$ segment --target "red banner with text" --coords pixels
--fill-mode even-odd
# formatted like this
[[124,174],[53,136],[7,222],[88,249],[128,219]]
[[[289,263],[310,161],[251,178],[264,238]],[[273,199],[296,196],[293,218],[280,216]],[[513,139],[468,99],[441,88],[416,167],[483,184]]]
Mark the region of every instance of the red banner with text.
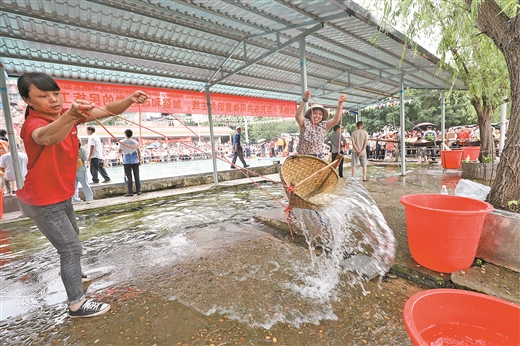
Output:
[[[155,112],[173,114],[207,114],[206,92],[195,92],[189,91],[146,87],[71,81],[65,80],[56,80],[63,94],[65,107],[69,107],[73,100],[78,99],[86,100],[102,107],[116,100],[123,99],[136,90],[140,90],[146,93],[151,97],[141,106],[141,112]],[[293,117],[297,107],[296,102],[275,100],[240,96],[235,96],[211,93],[211,110],[213,115],[252,116],[279,117]],[[139,112],[138,106],[133,106],[128,109],[129,112]]]

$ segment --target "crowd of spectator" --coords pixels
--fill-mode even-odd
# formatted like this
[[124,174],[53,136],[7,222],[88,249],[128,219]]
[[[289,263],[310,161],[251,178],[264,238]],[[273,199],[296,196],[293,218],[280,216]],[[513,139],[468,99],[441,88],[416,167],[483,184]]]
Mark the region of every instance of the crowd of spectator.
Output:
[[[207,142],[155,142],[154,145],[146,144],[141,147],[141,155],[143,163],[170,162],[207,159],[211,158],[211,148]],[[278,137],[267,140],[261,140],[257,143],[244,142],[244,158],[265,157],[284,157],[294,153],[298,143],[298,137],[287,134],[283,134]],[[422,130],[412,130],[405,134],[405,143],[416,143],[419,148],[415,148],[412,144],[407,151],[406,156],[438,156],[441,148],[441,131],[429,128]],[[386,134],[382,132],[375,132],[370,135],[367,153],[369,159],[382,160],[388,160],[397,159],[397,144],[400,140],[399,131],[391,131]],[[479,125],[471,127],[461,126],[446,130],[447,146],[453,146],[467,144],[480,141]],[[105,162],[109,166],[122,165],[122,158],[117,144],[104,144],[104,151]],[[224,143],[217,146],[218,157],[230,158],[232,154],[231,143]],[[344,129],[342,134],[347,144],[343,151],[345,155],[351,155],[350,133]],[[500,135],[499,129],[494,129],[493,134],[497,142]],[[324,144],[324,152],[328,155],[329,147]],[[431,148],[426,145],[431,144]]]

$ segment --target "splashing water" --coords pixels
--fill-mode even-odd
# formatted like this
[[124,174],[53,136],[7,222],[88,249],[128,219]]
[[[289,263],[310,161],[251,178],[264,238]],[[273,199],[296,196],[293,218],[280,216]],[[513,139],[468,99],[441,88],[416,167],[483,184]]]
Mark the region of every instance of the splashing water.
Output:
[[[345,284],[352,286],[361,284],[364,294],[363,281],[379,275],[380,281],[393,263],[396,249],[396,242],[392,231],[388,226],[384,217],[366,189],[354,179],[349,179],[339,183],[335,191],[329,194],[323,194],[314,198],[313,202],[323,206],[316,210],[302,209],[293,209],[293,220],[302,231],[308,244],[314,268],[313,274],[303,273],[302,280],[306,282],[306,286],[302,289],[292,285],[291,289],[299,289],[302,295],[310,297],[319,297],[323,300],[327,301],[334,298],[337,289]],[[346,274],[346,280],[340,280]]]

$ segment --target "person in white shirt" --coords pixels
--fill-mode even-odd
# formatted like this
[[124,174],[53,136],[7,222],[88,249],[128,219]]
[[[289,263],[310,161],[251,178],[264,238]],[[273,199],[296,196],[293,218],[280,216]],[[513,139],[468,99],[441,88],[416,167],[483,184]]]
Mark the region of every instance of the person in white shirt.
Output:
[[101,174],[104,179],[103,183],[107,183],[111,181],[104,167],[103,156],[103,150],[100,138],[95,134],[95,128],[91,126],[87,127],[87,132],[89,135],[88,144],[89,148],[89,155],[87,161],[90,162],[90,171],[92,176],[92,180],[94,184],[99,183],[98,172]]
[[[7,194],[14,193],[15,189],[11,187],[11,183],[15,183],[16,179],[15,174],[13,160],[10,151],[0,157],[0,171],[3,172],[3,179]],[[21,170],[22,178],[24,180],[27,173],[27,169],[28,159],[27,155],[23,152],[19,150],[19,146],[17,144],[18,152],[18,158],[20,170]]]

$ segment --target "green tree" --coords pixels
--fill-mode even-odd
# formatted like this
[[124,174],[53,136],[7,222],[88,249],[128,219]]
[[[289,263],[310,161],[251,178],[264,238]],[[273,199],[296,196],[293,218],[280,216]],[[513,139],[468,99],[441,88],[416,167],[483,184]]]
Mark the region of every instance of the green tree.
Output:
[[258,124],[250,125],[248,129],[249,131],[249,138],[252,143],[256,143],[258,140],[263,139],[269,141],[272,139],[276,139],[283,133],[299,133],[299,127],[296,121],[283,121],[281,122],[276,122],[264,124]]
[[482,152],[487,155],[495,153],[491,130],[491,121],[493,112],[503,101],[503,97],[510,95],[511,105],[511,112],[508,136],[495,179],[487,200],[496,207],[506,210],[508,201],[518,199],[520,192],[520,25],[518,0],[402,0],[396,3],[390,0],[385,0],[386,19],[394,23],[397,18],[406,21],[407,27],[406,33],[410,37],[425,37],[438,35],[440,29],[441,40],[438,51],[441,55],[441,67],[453,67],[459,78],[464,81],[472,97],[471,101],[479,119]]
[[[405,130],[409,131],[415,125],[425,122],[433,122],[439,130],[441,126],[441,102],[439,93],[433,91],[428,95],[414,97],[425,94],[423,90],[406,90],[406,99],[411,100],[405,103],[405,113],[406,119]],[[446,128],[453,126],[472,124],[477,122],[476,112],[472,107],[467,92],[463,91],[453,91],[446,99],[445,111],[446,119]],[[362,113],[362,117],[368,132],[381,131],[386,125],[392,125],[396,128],[399,128],[400,107],[398,105],[386,107],[366,109]],[[396,100],[392,98],[390,101]]]

